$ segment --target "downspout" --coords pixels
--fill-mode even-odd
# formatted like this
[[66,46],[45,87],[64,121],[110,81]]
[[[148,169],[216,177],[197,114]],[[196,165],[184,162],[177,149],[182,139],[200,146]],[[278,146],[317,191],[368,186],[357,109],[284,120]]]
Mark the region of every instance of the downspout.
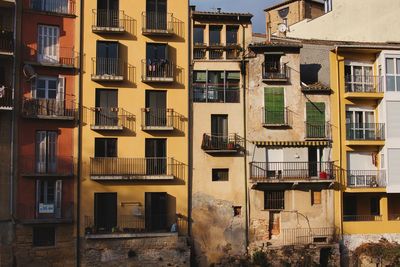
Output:
[[84,45],[84,18],[83,14],[84,10],[84,0],[80,1],[80,21],[79,34],[80,38],[79,45],[79,82],[78,91],[79,89],[78,114],[79,117],[78,122],[78,148],[77,171],[77,183],[76,190],[77,194],[76,217],[76,266],[79,267],[80,265],[80,229],[81,191],[81,179],[82,157],[82,132],[83,110],[83,71],[84,61],[83,63],[84,55],[83,49]]
[[192,150],[193,152],[193,129],[192,131],[193,125],[193,114],[192,93],[192,78],[191,80],[192,74],[192,67],[193,69],[191,52],[192,32],[191,28],[192,26],[192,9],[190,6],[190,0],[188,0],[189,9],[188,20],[188,52],[188,75],[189,79],[188,84],[188,114],[189,118],[188,123],[189,123],[188,128],[188,170],[189,168],[188,175],[188,236],[191,237],[192,231],[192,225],[191,221],[192,211],[192,195],[193,159]]

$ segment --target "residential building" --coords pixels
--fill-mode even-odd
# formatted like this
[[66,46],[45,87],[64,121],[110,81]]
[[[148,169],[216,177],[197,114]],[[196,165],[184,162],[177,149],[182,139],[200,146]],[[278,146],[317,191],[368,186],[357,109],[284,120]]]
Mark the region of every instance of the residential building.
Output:
[[191,88],[192,122],[193,127],[191,139],[192,143],[193,180],[192,187],[192,235],[194,242],[194,252],[197,264],[204,266],[220,262],[227,254],[242,255],[246,252],[247,243],[246,238],[246,178],[245,151],[246,146],[244,127],[244,89],[248,73],[245,66],[245,55],[252,38],[251,14],[245,13],[231,13],[219,11],[213,12],[198,11],[192,8],[191,16],[192,44],[192,84]]
[[[272,37],[271,41],[256,42],[248,47],[252,53],[249,63],[249,89],[246,93],[247,103],[247,140],[252,143],[248,146],[249,177],[248,181],[249,229],[250,252],[267,247],[278,248],[289,245],[313,245],[318,256],[326,248],[333,253],[338,250],[336,239],[336,231],[334,223],[334,186],[338,178],[331,153],[332,136],[330,100],[330,87],[316,82],[308,84],[302,82],[303,74],[300,68],[304,65],[301,54],[302,42],[295,40]],[[313,51],[307,50],[308,55]]]
[[[18,138],[17,142],[18,168],[15,178],[17,185],[15,201],[16,211],[16,233],[14,257],[18,266],[25,266],[29,264],[49,265],[62,261],[67,265],[73,265],[75,261],[75,235],[74,226],[75,214],[74,209],[75,187],[74,154],[75,150],[74,131],[76,124],[77,98],[78,90],[76,86],[79,61],[78,51],[76,47],[77,11],[75,2],[70,0],[45,1],[41,0],[31,0],[22,2],[21,30],[21,42],[19,86],[17,115],[18,119]],[[43,257],[43,247],[47,250],[46,257]]]
[[400,207],[399,203],[400,195],[398,160],[400,151],[398,120],[400,104],[399,100],[400,50],[400,45],[390,45],[383,43],[353,43],[337,44],[330,54],[331,70],[331,84],[333,92],[331,103],[332,114],[333,136],[334,140],[332,154],[335,161],[341,169],[340,190],[336,193],[335,202],[336,218],[337,225],[342,227],[343,241],[348,250],[352,252],[364,242],[377,242],[383,237],[390,241],[397,242],[399,237],[398,230],[400,226]]
[[[82,265],[87,266],[119,262],[128,258],[152,265],[158,263],[159,259],[182,266],[189,263],[188,248],[186,244],[188,213],[188,69],[188,12],[188,1],[146,0],[135,1],[132,9],[132,1],[116,0],[91,0],[85,2],[83,32],[84,48],[83,98],[82,103],[84,109],[82,131],[82,162],[80,206],[80,230]],[[95,249],[100,245],[106,249],[102,250]],[[157,244],[168,244],[161,248]],[[181,253],[177,256],[179,246]]]
[[265,9],[266,23],[266,34],[272,34],[277,35],[281,30],[290,28],[290,26],[303,20],[309,19],[313,19],[323,15],[325,12],[325,4],[323,3],[328,3],[328,1],[318,0],[284,0],[272,5]]

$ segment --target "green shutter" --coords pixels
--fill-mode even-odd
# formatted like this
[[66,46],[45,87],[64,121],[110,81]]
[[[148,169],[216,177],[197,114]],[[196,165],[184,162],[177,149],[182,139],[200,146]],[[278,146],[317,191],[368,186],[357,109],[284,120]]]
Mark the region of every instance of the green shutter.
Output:
[[307,133],[307,137],[312,138],[324,138],[325,136],[325,103],[316,102],[310,103],[312,102],[307,102],[306,105],[306,121],[307,125],[306,129]]
[[265,88],[264,95],[265,93],[265,123],[268,124],[283,124],[285,123],[284,100],[284,88],[282,87],[277,87],[275,88]]

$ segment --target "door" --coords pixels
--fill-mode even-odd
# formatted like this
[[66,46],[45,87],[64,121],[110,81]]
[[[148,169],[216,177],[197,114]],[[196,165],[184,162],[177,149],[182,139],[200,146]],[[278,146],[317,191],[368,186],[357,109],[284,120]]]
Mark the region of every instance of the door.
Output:
[[95,157],[101,158],[104,157],[117,157],[117,138],[95,138]]
[[97,231],[102,232],[102,231],[106,232],[110,232],[113,228],[117,226],[117,193],[95,193],[94,198],[95,196],[94,203],[94,223]]
[[158,231],[167,230],[167,193],[163,192],[158,193],[154,193],[146,192],[145,195],[145,220],[146,230],[151,231]]
[[146,167],[146,175],[167,175],[167,169],[166,146],[166,139],[146,139],[145,144]]
[[317,177],[318,175],[318,169],[320,162],[318,150],[318,148],[314,147],[309,147],[308,150],[308,163],[309,167],[308,171],[309,173],[309,177]]
[[99,41],[97,43],[96,66],[96,75],[113,75],[115,76],[120,74],[119,57],[119,52],[118,50],[119,46],[119,42],[107,42]]
[[324,138],[326,137],[325,120],[325,103],[311,102],[307,102],[306,105],[306,134],[307,138]]
[[166,98],[166,91],[146,91],[146,107],[145,120],[146,126],[151,126],[162,127],[169,126],[167,115]]
[[146,46],[146,67],[147,65],[146,71],[147,77],[159,77],[157,78],[167,77],[171,73],[169,64],[168,63],[168,48],[167,44],[162,44],[148,43]]
[[59,61],[59,27],[43,25],[38,25],[38,49],[37,54],[39,62],[43,62],[58,63]]
[[102,27],[119,27],[119,0],[98,0],[97,5],[97,26]]
[[114,126],[118,125],[118,90],[106,89],[96,89],[96,102],[95,121],[95,125],[102,126]]
[[228,145],[228,115],[211,115],[211,146],[216,149],[227,149]]
[[146,3],[146,28],[152,30],[167,30],[167,0],[147,0]]
[[343,205],[344,213],[344,221],[349,221],[354,220],[357,214],[357,198],[356,196],[346,195],[344,197],[344,207]]
[[36,134],[36,172],[41,173],[52,173],[56,172],[57,168],[57,158],[56,154],[57,138],[57,132],[53,131],[37,131]]

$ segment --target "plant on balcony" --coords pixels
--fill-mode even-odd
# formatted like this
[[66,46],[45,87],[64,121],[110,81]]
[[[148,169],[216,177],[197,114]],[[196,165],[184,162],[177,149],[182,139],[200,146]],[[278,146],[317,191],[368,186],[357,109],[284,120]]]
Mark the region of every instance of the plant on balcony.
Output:
[[231,141],[227,144],[227,148],[230,150],[233,150],[235,147],[235,143]]
[[328,173],[324,171],[321,171],[319,174],[320,181],[321,180],[327,180],[328,178]]

